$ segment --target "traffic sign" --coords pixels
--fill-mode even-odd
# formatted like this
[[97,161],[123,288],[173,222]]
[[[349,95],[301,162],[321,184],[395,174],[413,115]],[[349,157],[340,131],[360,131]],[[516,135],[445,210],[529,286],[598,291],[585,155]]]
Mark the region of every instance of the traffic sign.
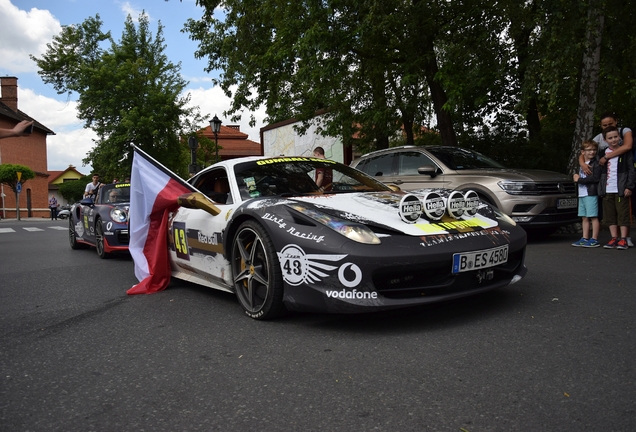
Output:
[[22,173],[21,171],[17,171],[16,173],[17,175],[17,179],[19,183],[21,181],[21,177]]
[[22,183],[18,182],[16,185],[16,191],[18,194],[22,192]]

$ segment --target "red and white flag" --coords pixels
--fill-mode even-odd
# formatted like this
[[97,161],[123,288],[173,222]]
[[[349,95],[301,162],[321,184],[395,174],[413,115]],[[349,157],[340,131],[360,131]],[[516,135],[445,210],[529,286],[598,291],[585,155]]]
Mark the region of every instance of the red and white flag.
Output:
[[165,289],[170,281],[171,270],[169,261],[167,236],[168,232],[168,219],[170,211],[175,211],[178,207],[176,200],[181,195],[197,191],[196,189],[144,152],[135,147],[132,167],[129,218],[129,250],[133,258],[135,266],[135,275],[140,282],[128,290],[127,295],[155,293]]

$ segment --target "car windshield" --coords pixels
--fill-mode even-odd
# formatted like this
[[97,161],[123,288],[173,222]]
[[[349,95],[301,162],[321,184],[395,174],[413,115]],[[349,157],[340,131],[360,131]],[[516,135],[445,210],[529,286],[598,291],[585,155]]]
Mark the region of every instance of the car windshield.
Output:
[[[337,193],[379,191],[385,191],[390,190],[387,186],[360,171],[339,163],[329,160],[300,157],[281,157],[247,162],[236,165],[234,169],[242,199],[246,199],[264,196],[290,196],[323,193]],[[320,178],[322,181],[320,186],[316,183]]]
[[100,188],[100,192],[99,199],[96,203],[104,204],[130,202],[130,183],[117,183],[115,184],[106,184]]
[[463,170],[476,169],[493,168],[502,169],[506,167],[484,155],[474,151],[457,147],[426,147],[426,150],[444,163],[449,168],[455,170]]

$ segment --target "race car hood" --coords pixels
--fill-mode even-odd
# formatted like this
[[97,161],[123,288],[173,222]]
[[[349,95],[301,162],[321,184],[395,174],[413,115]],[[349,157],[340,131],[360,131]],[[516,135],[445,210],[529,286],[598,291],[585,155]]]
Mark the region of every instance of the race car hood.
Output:
[[[312,210],[350,221],[373,226],[378,226],[415,236],[444,234],[450,231],[472,231],[478,229],[492,228],[498,225],[495,214],[490,207],[483,205],[477,214],[472,215],[465,214],[458,218],[452,217],[445,214],[441,220],[431,220],[421,217],[414,223],[405,222],[401,217],[399,211],[400,200],[406,195],[400,193],[386,192],[377,192],[375,193],[361,193],[331,194],[292,198],[287,201],[286,205],[302,213],[311,213]],[[435,193],[446,197],[450,191],[444,190],[420,190],[410,194],[416,196],[424,203],[429,193]]]

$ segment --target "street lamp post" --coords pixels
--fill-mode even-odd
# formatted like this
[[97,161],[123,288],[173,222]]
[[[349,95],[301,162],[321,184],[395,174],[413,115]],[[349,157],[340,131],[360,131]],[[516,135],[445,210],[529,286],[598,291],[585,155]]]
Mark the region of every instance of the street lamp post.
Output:
[[188,145],[191,150],[191,162],[189,166],[189,172],[190,176],[193,176],[198,170],[197,171],[196,156],[196,150],[198,146],[198,141],[196,136],[190,136],[188,139]]
[[216,115],[210,120],[211,129],[214,134],[215,139],[216,155],[216,162],[220,161],[219,160],[218,147],[218,133],[219,133],[222,122]]

